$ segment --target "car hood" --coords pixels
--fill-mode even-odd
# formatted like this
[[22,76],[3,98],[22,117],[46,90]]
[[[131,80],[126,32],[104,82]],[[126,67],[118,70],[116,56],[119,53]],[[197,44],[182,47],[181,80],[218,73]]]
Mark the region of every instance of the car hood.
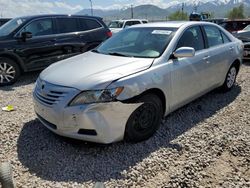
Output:
[[69,87],[73,87],[80,90],[99,89],[104,89],[113,81],[128,75],[144,70],[148,69],[151,65],[155,59],[149,58],[142,58],[124,57],[108,55],[100,54],[92,52],[89,52],[52,64],[40,74],[40,79],[56,85],[59,85]]

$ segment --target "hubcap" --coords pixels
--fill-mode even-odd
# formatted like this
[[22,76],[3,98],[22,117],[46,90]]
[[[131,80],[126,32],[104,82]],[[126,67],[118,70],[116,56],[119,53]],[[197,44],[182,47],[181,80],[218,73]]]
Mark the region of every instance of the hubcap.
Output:
[[227,76],[227,87],[230,88],[232,87],[234,83],[236,78],[236,74],[237,72],[235,67],[232,67],[229,72]]
[[140,110],[139,108],[136,116],[138,117],[136,119],[135,117],[134,126],[135,130],[139,132],[146,132],[152,128],[153,125],[154,127],[154,122],[156,118],[154,105],[150,104],[151,103],[147,103],[140,107],[142,108]]
[[0,62],[0,83],[8,83],[12,81],[15,77],[16,71],[15,73],[15,68],[11,65],[5,62]]

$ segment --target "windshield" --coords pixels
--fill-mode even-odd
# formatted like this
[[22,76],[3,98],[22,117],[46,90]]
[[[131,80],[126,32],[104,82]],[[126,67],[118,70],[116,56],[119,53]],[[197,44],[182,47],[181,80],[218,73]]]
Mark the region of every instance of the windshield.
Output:
[[242,30],[246,31],[250,31],[250,25],[247,26]]
[[150,58],[155,58],[160,56],[164,51],[171,40],[177,28],[130,28],[122,31],[117,34],[106,41],[94,51],[100,53],[121,56],[135,57]]
[[111,21],[108,26],[110,28],[122,28],[124,22],[120,21]]
[[20,26],[25,20],[24,18],[17,18],[13,19],[9,21],[0,27],[0,36],[6,36],[8,35]]

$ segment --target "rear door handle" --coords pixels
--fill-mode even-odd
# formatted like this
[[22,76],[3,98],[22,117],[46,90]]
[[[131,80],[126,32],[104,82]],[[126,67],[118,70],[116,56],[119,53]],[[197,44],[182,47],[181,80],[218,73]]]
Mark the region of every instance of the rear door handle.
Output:
[[231,46],[231,47],[228,48],[230,49],[231,51],[235,48]]

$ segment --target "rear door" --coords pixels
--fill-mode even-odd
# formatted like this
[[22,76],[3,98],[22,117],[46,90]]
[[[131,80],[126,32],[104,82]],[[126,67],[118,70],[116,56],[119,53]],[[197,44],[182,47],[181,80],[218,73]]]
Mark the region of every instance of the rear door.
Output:
[[55,41],[55,45],[57,49],[57,53],[56,51],[57,56],[55,60],[56,61],[71,57],[72,56],[79,54],[81,51],[81,40],[80,42],[78,36],[79,28],[78,19],[74,17],[57,17],[56,19],[57,35]]
[[221,81],[223,77],[224,80],[225,72],[226,68],[227,70],[227,65],[231,63],[229,62],[232,58],[232,54],[234,50],[233,48],[234,48],[232,43],[228,38],[218,27],[210,25],[205,25],[207,26],[203,26],[204,30],[204,34],[207,42],[207,46],[209,54],[209,56],[206,61],[209,70],[208,72],[210,76],[207,77],[212,86],[218,85]]

